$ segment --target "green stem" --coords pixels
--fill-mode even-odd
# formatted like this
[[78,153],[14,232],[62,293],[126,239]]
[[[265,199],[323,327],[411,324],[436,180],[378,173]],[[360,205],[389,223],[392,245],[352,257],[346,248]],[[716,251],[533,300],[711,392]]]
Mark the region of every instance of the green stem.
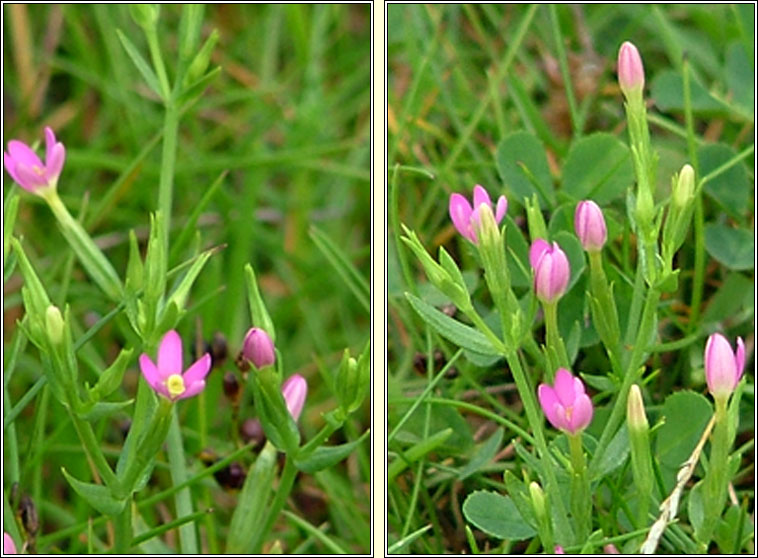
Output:
[[727,397],[716,399],[715,424],[711,439],[711,450],[708,474],[705,481],[705,517],[701,531],[697,537],[700,543],[706,545],[710,542],[714,528],[721,516],[726,498],[728,481],[727,474],[730,441],[728,431]]
[[574,541],[574,534],[567,520],[568,514],[564,504],[554,471],[554,465],[550,456],[545,438],[542,419],[537,410],[535,391],[529,383],[520,363],[517,353],[513,351],[508,351],[503,353],[509,365],[526,412],[527,419],[533,432],[537,448],[541,458],[546,479],[547,493],[553,495],[551,501],[556,512],[553,516],[556,522],[556,532],[565,534],[565,540]]
[[578,540],[583,541],[589,536],[590,530],[591,502],[591,496],[586,468],[586,463],[582,445],[581,432],[574,434],[567,434],[569,442],[572,468],[571,483],[571,501],[572,513],[574,517],[577,535]]
[[289,454],[286,458],[285,464],[276,493],[275,497],[267,513],[263,529],[259,534],[258,540],[254,541],[254,544],[251,550],[251,554],[257,554],[261,552],[262,546],[268,534],[273,527],[274,523],[280,514],[292,489],[297,471],[292,458]]
[[152,61],[160,83],[163,97],[165,102],[169,103],[170,90],[170,86],[162,56],[158,39],[157,30],[154,26],[153,28],[144,30],[147,39]]
[[468,308],[460,308],[474,324],[490,341],[495,349],[499,352],[505,354],[507,350],[503,342],[489,327],[479,315],[473,307],[469,304]]
[[167,102],[164,123],[161,169],[160,175],[158,207],[163,217],[164,223],[164,240],[167,254],[169,253],[168,246],[168,241],[171,222],[173,183],[176,158],[178,128],[179,122],[179,112],[172,102]]
[[132,498],[129,496],[123,511],[113,518],[114,534],[114,553],[121,555],[127,554],[130,550],[132,545],[133,532],[132,523]]
[[75,411],[71,411],[70,415],[74,424],[75,429],[89,459],[94,465],[105,484],[112,490],[118,486],[118,480],[115,474],[112,470],[100,448],[91,426],[87,421],[80,418]]
[[557,302],[543,304],[543,309],[545,317],[546,337],[546,358],[548,363],[548,367],[545,371],[548,382],[552,383],[556,372],[558,368],[569,368],[569,361],[563,340],[558,329],[557,312]]
[[641,322],[632,353],[627,364],[624,374],[624,378],[611,414],[607,421],[590,465],[590,470],[594,472],[596,465],[600,463],[607,446],[624,416],[627,397],[631,386],[637,378],[637,371],[643,362],[645,353],[649,347],[649,339],[655,326],[657,306],[660,295],[656,288],[650,288],[647,294]]

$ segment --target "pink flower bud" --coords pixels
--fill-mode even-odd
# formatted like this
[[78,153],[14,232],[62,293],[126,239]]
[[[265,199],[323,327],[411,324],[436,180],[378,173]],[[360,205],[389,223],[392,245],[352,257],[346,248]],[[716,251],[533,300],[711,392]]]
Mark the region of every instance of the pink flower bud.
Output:
[[644,69],[640,55],[636,47],[630,42],[626,41],[622,45],[619,51],[617,69],[619,84],[624,95],[628,97],[633,91],[637,91],[641,92],[644,86]]
[[300,374],[295,374],[287,379],[282,386],[282,394],[285,400],[288,410],[295,421],[297,421],[304,405],[307,394],[307,382]]
[[[482,204],[492,208],[492,203],[488,193],[481,185],[475,185],[473,195],[473,207],[463,195],[457,193],[453,193],[450,198],[449,205],[449,213],[455,227],[461,235],[468,239],[475,244],[478,242],[477,235],[477,229],[479,225],[479,214],[478,209]],[[507,210],[507,198],[502,194],[498,199],[495,211],[495,220],[498,225],[501,222]]]
[[620,554],[619,550],[618,549],[614,544],[610,543],[603,546],[604,554]]
[[576,207],[574,224],[576,233],[583,247],[587,251],[597,251],[601,250],[607,239],[607,235],[606,224],[600,208],[594,201],[586,200],[580,202]]
[[275,361],[275,352],[273,342],[267,332],[263,329],[254,327],[248,330],[244,340],[243,351],[244,358],[249,361],[257,368],[262,368],[268,366],[273,365]]
[[590,398],[586,395],[583,383],[578,377],[573,377],[568,370],[561,368],[556,373],[554,386],[542,383],[538,388],[538,397],[542,408],[548,420],[554,427],[569,433],[574,434],[588,426],[592,419],[593,413],[593,408]]
[[706,379],[710,393],[716,398],[726,398],[733,392],[744,371],[745,350],[742,338],[737,337],[737,349],[734,354],[727,339],[719,333],[714,333],[707,340],[704,356]]
[[3,554],[17,554],[17,550],[14,542],[10,535],[6,532],[4,532],[3,543]]
[[542,239],[537,239],[532,243],[529,256],[531,265],[535,273],[534,287],[537,298],[546,303],[550,303],[559,299],[564,293],[567,287],[570,276],[570,270],[567,257],[556,242],[550,244]]
[[11,140],[8,144],[8,151],[4,152],[4,164],[7,171],[16,183],[27,191],[40,195],[48,188],[55,188],[65,160],[65,148],[62,143],[56,141],[55,135],[51,128],[45,127],[46,148],[45,163],[43,164],[38,155],[26,144],[17,140]]
[[565,554],[563,547],[559,545],[555,545],[554,550],[556,555],[557,554]]

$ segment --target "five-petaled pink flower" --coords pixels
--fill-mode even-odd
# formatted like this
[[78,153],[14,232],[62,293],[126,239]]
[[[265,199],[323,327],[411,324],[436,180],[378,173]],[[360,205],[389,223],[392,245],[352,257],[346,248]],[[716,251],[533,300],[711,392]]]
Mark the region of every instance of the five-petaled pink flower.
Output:
[[7,171],[13,179],[23,188],[31,193],[40,194],[46,189],[55,188],[65,160],[65,147],[61,142],[57,142],[54,133],[51,128],[45,127],[46,148],[45,163],[43,164],[38,155],[26,144],[17,140],[11,140],[8,144],[8,149],[4,154],[4,164]]
[[150,386],[161,395],[173,401],[194,396],[205,388],[205,378],[211,367],[211,357],[207,352],[183,373],[182,341],[175,329],[165,333],[158,350],[157,367],[147,354],[143,353],[139,358],[139,362],[143,375]]
[[590,399],[585,392],[584,384],[579,378],[573,376],[566,368],[559,368],[556,374],[554,386],[543,383],[538,388],[538,397],[542,408],[550,423],[556,428],[574,434],[588,426],[592,419],[593,413],[593,407]]
[[556,301],[565,293],[570,277],[570,270],[567,256],[555,241],[551,244],[542,239],[537,239],[532,244],[529,255],[530,263],[535,275],[534,282],[534,287],[537,298],[546,303],[551,303]]
[[737,351],[733,353],[729,341],[719,333],[714,333],[707,340],[704,356],[706,378],[709,390],[715,398],[724,398],[729,396],[737,385],[744,371],[745,350],[743,341],[741,337],[737,338]]
[[304,377],[298,374],[294,374],[283,383],[282,388],[282,394],[285,400],[288,410],[295,421],[297,421],[303,408],[307,394],[307,382]]
[[[486,205],[492,209],[492,203],[488,193],[481,185],[475,185],[473,192],[473,208],[465,196],[458,193],[453,193],[450,198],[449,203],[449,213],[454,225],[458,232],[473,243],[477,244],[477,230],[479,223],[479,206]],[[498,199],[495,211],[495,221],[499,224],[502,220],[507,210],[507,198],[502,194]]]

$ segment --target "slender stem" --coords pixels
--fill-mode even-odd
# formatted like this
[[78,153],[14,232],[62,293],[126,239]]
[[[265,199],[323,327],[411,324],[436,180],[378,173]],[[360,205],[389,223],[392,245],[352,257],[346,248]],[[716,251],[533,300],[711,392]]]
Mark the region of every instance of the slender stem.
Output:
[[622,385],[618,393],[617,398],[610,416],[607,421],[589,468],[592,472],[602,458],[612,437],[615,433],[624,415],[629,389],[637,378],[637,370],[642,363],[645,353],[649,347],[649,340],[654,328],[658,301],[661,294],[654,288],[650,288],[648,292],[638,333],[632,353],[627,364]]
[[482,319],[473,307],[461,309],[471,320],[474,324],[490,341],[498,352],[505,354],[507,350],[504,344]]
[[546,338],[546,355],[549,368],[546,370],[548,382],[552,383],[556,370],[561,367],[567,368],[569,365],[569,361],[563,340],[558,329],[557,312],[557,302],[543,303],[543,308],[545,316]]
[[168,255],[168,240],[171,223],[173,184],[174,173],[175,169],[179,115],[177,108],[170,101],[166,106],[164,122],[161,170],[160,174],[158,207],[164,219],[164,235],[166,251]]
[[133,535],[132,520],[132,498],[129,497],[123,511],[113,518],[114,534],[114,553],[122,555],[127,554],[131,548]]
[[574,516],[578,540],[585,540],[589,535],[590,531],[591,497],[587,475],[585,458],[582,446],[581,432],[574,434],[567,434],[569,440],[570,452],[572,466],[571,489],[571,502],[572,512]]
[[722,513],[726,496],[728,480],[727,473],[729,446],[727,402],[727,398],[716,398],[715,424],[711,439],[711,450],[708,474],[705,483],[705,517],[701,531],[698,535],[699,543],[707,545],[710,541],[715,526]]
[[74,410],[70,414],[76,431],[88,457],[107,486],[112,490],[118,486],[118,480],[115,474],[112,470],[100,448],[90,424],[78,416]]
[[274,524],[284,506],[293,486],[297,471],[294,465],[294,460],[288,455],[286,458],[285,464],[276,493],[275,497],[268,511],[264,526],[259,538],[251,550],[251,554],[257,554],[261,552],[263,543]]
[[552,29],[555,41],[556,51],[558,55],[559,64],[564,84],[564,89],[568,103],[570,115],[573,127],[574,139],[578,139],[581,135],[582,129],[582,118],[577,109],[577,105],[575,97],[564,43],[560,28],[557,12],[555,4],[550,4],[550,10]]
[[153,64],[155,68],[161,87],[163,97],[165,102],[169,102],[170,90],[170,86],[167,74],[163,60],[158,39],[157,31],[154,27],[151,29],[146,29],[145,32]]
[[[168,456],[170,472],[173,486],[184,483],[187,479],[187,475],[182,437],[175,405],[172,405],[171,422],[166,440],[168,449]],[[182,554],[198,554],[198,546],[194,522],[188,522],[179,527],[179,534]],[[191,516],[194,512],[190,488],[186,487],[178,491],[174,496],[177,517]]]

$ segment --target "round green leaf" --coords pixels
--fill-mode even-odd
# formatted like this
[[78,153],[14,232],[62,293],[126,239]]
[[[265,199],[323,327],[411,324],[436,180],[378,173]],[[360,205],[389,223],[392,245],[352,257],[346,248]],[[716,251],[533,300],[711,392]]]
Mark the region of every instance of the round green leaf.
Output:
[[629,149],[625,144],[609,133],[600,132],[584,137],[573,143],[563,168],[562,188],[564,192],[577,200],[591,199],[602,205],[621,195],[634,181],[635,177]]
[[554,205],[554,194],[551,176],[544,148],[541,142],[534,136],[528,132],[520,131],[509,135],[499,143],[496,153],[496,162],[499,173],[507,189],[509,196],[516,196],[512,201],[524,205],[524,198],[529,198],[536,193],[542,206],[546,207]]
[[[751,187],[743,163],[739,163],[705,183],[704,191],[724,208],[732,217],[739,218],[748,209]],[[724,144],[708,144],[698,148],[698,158],[700,166],[700,175],[704,177],[737,155],[733,148]]]
[[536,531],[522,518],[515,505],[509,497],[486,491],[477,491],[470,494],[466,499],[463,505],[463,512],[467,520],[479,529],[492,536],[508,540],[523,540],[535,535]]
[[754,265],[754,233],[746,229],[731,228],[725,225],[709,223],[705,228],[705,246],[708,253],[715,259],[727,267],[734,270],[743,270],[752,269]]
[[[674,111],[680,112],[684,110],[683,79],[675,70],[664,70],[656,75],[651,84],[651,94],[657,107],[663,112]],[[726,112],[728,108],[711,96],[708,92],[696,79],[691,79],[691,103],[693,112],[713,114]]]
[[685,460],[689,458],[713,413],[711,405],[703,395],[690,391],[679,391],[666,398],[663,408],[663,414],[665,421],[658,434],[656,442],[656,452],[660,460],[664,464],[674,468],[680,467]]

